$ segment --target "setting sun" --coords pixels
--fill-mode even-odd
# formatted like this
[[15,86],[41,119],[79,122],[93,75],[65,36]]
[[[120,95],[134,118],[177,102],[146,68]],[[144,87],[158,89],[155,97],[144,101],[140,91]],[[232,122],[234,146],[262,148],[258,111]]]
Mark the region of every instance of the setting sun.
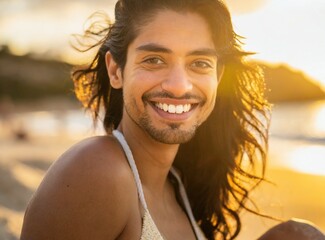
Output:
[[292,151],[290,155],[289,156],[289,164],[291,168],[297,171],[305,173],[319,175],[324,175],[325,177],[325,163],[324,159],[325,155],[325,146],[318,146],[314,145],[316,146],[308,146],[300,147]]
[[[314,124],[315,129],[319,135],[325,135],[325,108],[324,104],[319,104],[321,105],[317,105],[318,111],[317,109],[317,113],[315,117],[315,126]],[[324,157],[325,159],[325,154]],[[324,168],[325,170],[325,167]]]

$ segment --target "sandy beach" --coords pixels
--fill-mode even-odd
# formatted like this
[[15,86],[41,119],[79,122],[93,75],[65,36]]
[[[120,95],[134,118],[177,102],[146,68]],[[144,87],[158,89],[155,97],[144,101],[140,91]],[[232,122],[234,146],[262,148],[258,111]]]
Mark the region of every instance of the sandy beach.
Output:
[[[28,202],[32,195],[35,191],[46,171],[53,161],[72,145],[81,139],[80,136],[74,137],[62,135],[52,136],[36,136],[30,135],[26,140],[20,140],[14,137],[10,132],[1,131],[0,138],[0,240],[15,240],[19,239],[24,212]],[[325,176],[321,176],[299,173],[286,168],[272,165],[272,158],[267,171],[267,178],[275,184],[264,183],[253,193],[253,197],[262,212],[281,219],[288,219],[293,217],[307,219],[318,225],[324,232],[325,228]],[[255,216],[248,213],[243,213],[243,229],[238,239],[243,240],[250,240],[255,239],[263,232],[267,229],[276,224],[276,222],[271,220]]]

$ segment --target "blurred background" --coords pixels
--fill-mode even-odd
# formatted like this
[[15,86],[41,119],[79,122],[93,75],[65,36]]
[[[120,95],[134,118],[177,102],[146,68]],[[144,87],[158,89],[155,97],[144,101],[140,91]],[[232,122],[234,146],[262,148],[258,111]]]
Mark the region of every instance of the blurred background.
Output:
[[[86,19],[95,11],[106,11],[112,18],[115,0],[73,0],[69,1],[57,0],[0,0],[0,240],[15,240],[19,238],[24,211],[29,200],[51,163],[70,146],[85,137],[95,134],[103,134],[101,129],[93,130],[90,116],[83,111],[80,104],[75,100],[70,74],[72,65],[87,62],[92,54],[80,54],[71,47],[70,43],[74,41],[71,34],[82,34]],[[267,173],[267,177],[273,184],[264,183],[252,195],[262,212],[279,218],[286,219],[294,217],[308,219],[325,231],[325,30],[325,2],[321,0],[247,0],[243,1],[229,0],[226,2],[233,16],[235,30],[244,37],[245,50],[257,52],[251,59],[264,68],[266,78],[268,99],[274,104],[270,140],[270,149]],[[254,239],[277,222],[257,217],[248,213],[243,213],[243,231],[238,239],[249,240]]]

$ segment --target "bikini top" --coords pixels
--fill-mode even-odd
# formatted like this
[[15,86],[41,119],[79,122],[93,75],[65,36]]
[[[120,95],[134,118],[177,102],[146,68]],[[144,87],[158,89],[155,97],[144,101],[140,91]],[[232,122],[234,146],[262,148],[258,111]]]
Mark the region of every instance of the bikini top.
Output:
[[[144,213],[142,217],[142,231],[140,240],[166,240],[159,231],[152,218],[148,209],[145,199],[141,182],[139,174],[131,151],[122,133],[118,130],[114,130],[113,134],[117,139],[120,143],[124,151],[130,166],[133,173],[137,188],[140,202],[144,210]],[[184,204],[185,209],[197,239],[200,240],[206,240],[202,232],[194,218],[185,189],[179,176],[176,170],[172,167],[170,170],[171,174],[175,177],[177,181],[179,186],[179,190],[181,198]]]

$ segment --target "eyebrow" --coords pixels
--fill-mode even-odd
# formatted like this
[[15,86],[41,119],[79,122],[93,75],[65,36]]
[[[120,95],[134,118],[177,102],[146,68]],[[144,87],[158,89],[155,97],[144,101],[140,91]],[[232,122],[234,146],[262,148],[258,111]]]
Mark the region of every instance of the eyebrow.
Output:
[[[148,43],[150,44],[145,44],[140,46],[135,49],[138,51],[147,51],[151,52],[168,53],[172,53],[172,50],[161,45],[153,43]],[[186,54],[188,56],[208,56],[217,57],[217,53],[215,49],[209,48],[198,48],[200,49],[193,50]]]
[[173,52],[169,49],[161,45],[152,43],[150,43],[148,44],[142,45],[136,48],[136,50],[141,51],[160,52],[165,53],[171,53]]
[[201,48],[203,49],[198,49],[190,52],[186,55],[190,56],[209,56],[216,57],[218,56],[216,50],[208,48]]

